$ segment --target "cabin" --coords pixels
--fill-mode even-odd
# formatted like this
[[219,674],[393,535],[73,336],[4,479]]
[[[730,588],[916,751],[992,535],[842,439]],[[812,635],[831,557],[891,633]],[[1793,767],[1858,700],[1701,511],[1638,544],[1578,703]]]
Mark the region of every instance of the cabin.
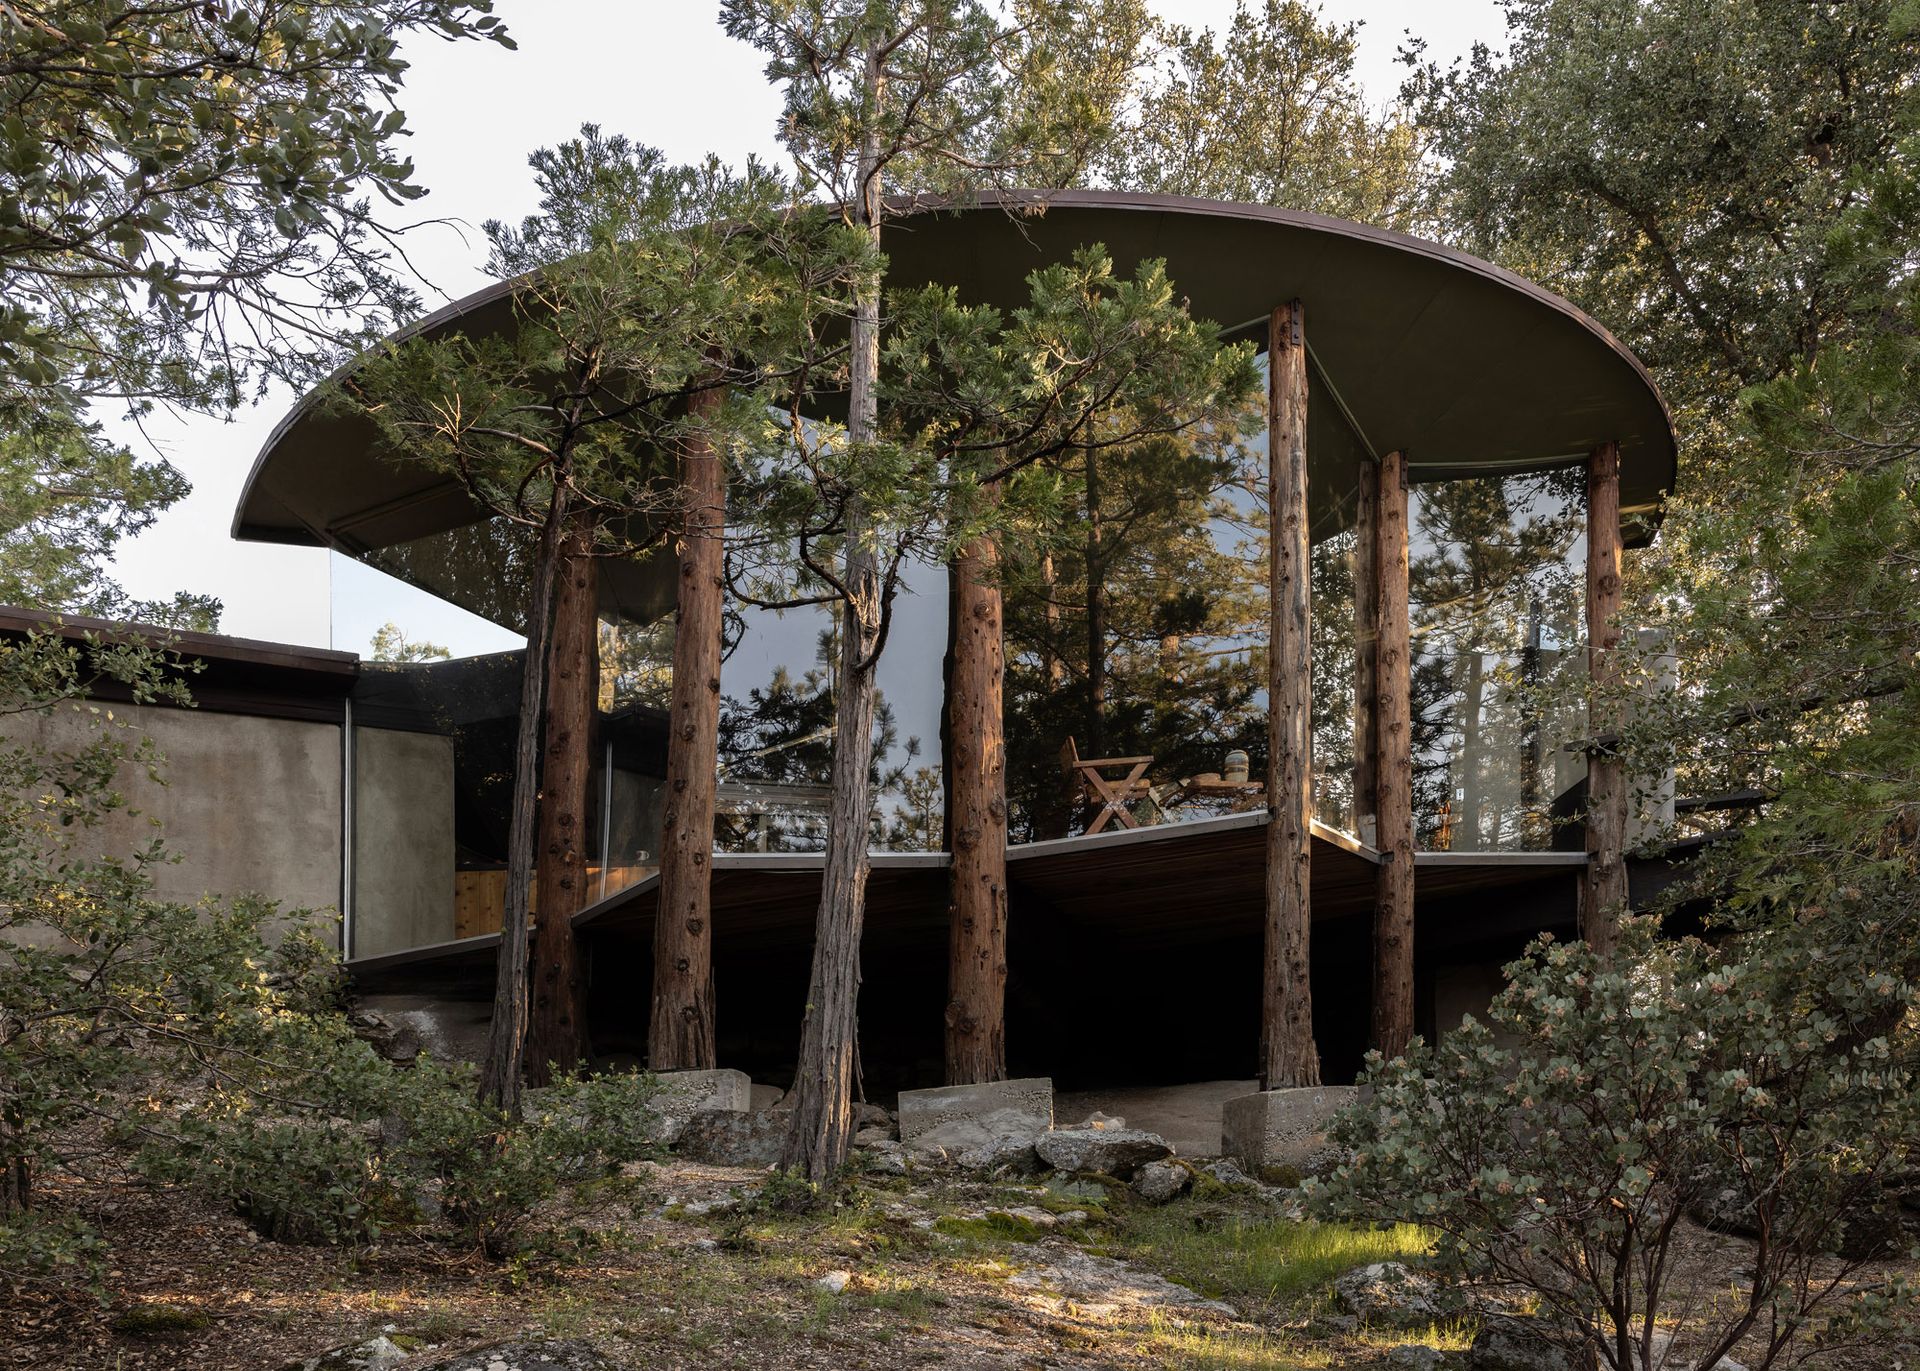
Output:
[[[1258,344],[1269,381],[1265,412],[1240,435],[1213,433],[1084,458],[1085,503],[1063,541],[981,578],[955,566],[910,567],[879,672],[878,783],[860,996],[860,1060],[869,1092],[932,1085],[954,1076],[954,1027],[995,1038],[1009,1075],[1050,1075],[1062,1089],[1270,1077],[1271,1023],[1304,969],[1275,959],[1271,927],[1311,928],[1306,970],[1321,1078],[1350,1081],[1369,1045],[1438,1032],[1487,1002],[1504,963],[1539,931],[1576,934],[1670,880],[1674,859],[1633,854],[1676,813],[1670,780],[1625,776],[1583,684],[1660,653],[1618,622],[1621,551],[1653,540],[1676,467],[1669,412],[1643,366],[1595,321],[1534,283],[1436,243],[1310,214],[1171,197],[1077,191],[917,210],[889,224],[890,279],[952,285],[966,301],[1014,305],[1030,270],[1098,241],[1122,269],[1159,257],[1194,313]],[[353,980],[374,1005],[431,1013],[454,1045],[483,1029],[501,932],[519,651],[407,664],[210,638],[188,646],[215,664],[192,721],[152,717],[176,763],[174,787],[152,801],[189,857],[180,881],[238,881],[294,903],[333,905]],[[712,778],[711,980],[717,1061],[777,1086],[791,1079],[811,954],[833,738],[833,614],[726,604],[719,716],[714,754],[679,762]],[[650,989],[668,835],[678,562],[671,549],[599,566],[580,608],[584,729],[567,764],[586,789],[584,860],[570,903],[595,1054],[649,1061]],[[232,522],[237,539],[327,548],[518,633],[526,601],[525,544],[445,476],[378,455],[368,432],[307,398],[288,414],[260,453]],[[251,857],[208,857],[168,811],[200,784],[215,784],[224,844]],[[463,299],[413,326],[426,332],[502,328],[510,302],[503,285]],[[985,940],[1001,984],[962,987],[950,971]]]

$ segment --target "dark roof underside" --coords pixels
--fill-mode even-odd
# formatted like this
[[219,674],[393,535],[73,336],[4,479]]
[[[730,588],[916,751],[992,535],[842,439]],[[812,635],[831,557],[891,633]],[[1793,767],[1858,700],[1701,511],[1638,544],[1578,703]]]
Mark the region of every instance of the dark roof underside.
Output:
[[[1333,524],[1365,454],[1404,450],[1415,482],[1479,474],[1538,470],[1574,463],[1607,439],[1621,443],[1623,520],[1629,540],[1646,541],[1675,473],[1675,443],[1662,397],[1635,358],[1594,321],[1551,293],[1477,259],[1403,235],[1297,212],[1169,197],[1071,191],[1053,196],[1044,214],[1011,214],[1002,205],[919,210],[888,227],[890,282],[905,287],[933,280],[956,287],[965,300],[1009,306],[1025,299],[1025,274],[1085,243],[1104,242],[1124,272],[1143,258],[1161,257],[1195,314],[1247,335],[1263,336],[1267,312],[1293,297],[1303,300],[1313,368],[1309,436],[1317,527]],[[474,524],[481,514],[450,478],[373,455],[368,427],[319,413],[303,401],[272,434],[247,483],[232,529],[239,539],[331,546],[358,556]],[[508,286],[498,284],[421,320],[416,330],[498,330],[508,318]],[[614,599],[657,612],[671,580],[645,564],[609,570]]]

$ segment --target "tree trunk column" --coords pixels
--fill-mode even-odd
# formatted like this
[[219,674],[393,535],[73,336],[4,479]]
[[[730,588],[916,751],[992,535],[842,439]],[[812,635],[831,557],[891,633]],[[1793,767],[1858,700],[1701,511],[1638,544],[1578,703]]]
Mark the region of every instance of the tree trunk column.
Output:
[[1627,785],[1615,735],[1619,726],[1619,616],[1622,604],[1619,462],[1618,444],[1610,441],[1593,450],[1588,465],[1587,625],[1589,676],[1589,735],[1597,740],[1589,749],[1585,841],[1588,860],[1581,885],[1579,909],[1581,931],[1597,955],[1609,956],[1616,940],[1618,918],[1627,908],[1628,890],[1623,850],[1628,804]]
[[1008,839],[1002,685],[1004,668],[1001,591],[997,581],[998,550],[992,539],[984,536],[967,545],[955,560],[954,655],[948,688],[950,825],[946,844],[950,851],[950,999],[946,1009],[946,1079],[949,1084],[968,1084],[1006,1079],[1004,1028],[1007,922],[1006,853]]
[[1384,860],[1377,872],[1373,943],[1372,1045],[1390,1059],[1404,1051],[1413,1033],[1415,850],[1412,799],[1413,777],[1411,699],[1408,494],[1405,453],[1389,452],[1379,462],[1375,563],[1378,576],[1375,709],[1378,847]]
[[527,1076],[533,1084],[546,1084],[552,1066],[566,1071],[577,1064],[584,1051],[585,992],[572,919],[587,901],[586,821],[591,791],[593,721],[597,694],[597,564],[592,555],[592,528],[583,516],[575,516],[568,526],[555,585],[547,663],[547,696],[536,846],[534,932],[531,953],[531,1003],[528,1025]]
[[1296,299],[1270,316],[1268,438],[1269,464],[1270,637],[1268,659],[1268,734],[1269,748],[1262,1032],[1260,1067],[1262,1089],[1319,1085],[1321,1081],[1313,1030],[1310,970],[1310,886],[1312,779],[1310,584],[1306,434],[1308,389],[1302,306]]
[[[718,455],[697,430],[685,438],[679,459],[686,506],[680,544],[659,892],[655,924],[652,1005],[648,1044],[649,1065],[655,1070],[712,1069],[716,1064],[711,935],[710,877],[717,781],[717,743],[724,604],[725,481]],[[690,416],[716,411],[724,400],[720,389],[697,391],[688,401]]]

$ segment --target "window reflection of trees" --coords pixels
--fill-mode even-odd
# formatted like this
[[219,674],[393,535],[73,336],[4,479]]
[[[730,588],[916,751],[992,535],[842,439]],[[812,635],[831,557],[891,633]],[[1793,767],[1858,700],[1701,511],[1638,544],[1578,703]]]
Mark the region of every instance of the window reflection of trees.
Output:
[[[835,723],[832,664],[837,659],[832,628],[819,633],[814,665],[796,673],[788,663],[774,666],[766,683],[722,698],[719,726],[719,790],[716,818],[716,848],[725,851],[799,852],[823,850],[830,795]],[[940,848],[944,802],[938,767],[918,764],[924,748],[918,736],[901,738],[894,710],[883,695],[876,699],[872,774],[875,802],[871,823],[871,844],[879,849],[933,851]],[[728,656],[739,645],[746,626],[736,615],[729,621]]]
[[1073,454],[1070,471],[1083,495],[1077,515],[1047,549],[1008,566],[1005,607],[1007,740],[1010,824],[1015,841],[1061,836],[1076,827],[1059,758],[1069,736],[1082,757],[1150,755],[1162,795],[1180,778],[1224,771],[1227,752],[1244,749],[1259,765],[1265,754],[1264,652],[1266,604],[1264,515],[1252,493],[1261,459],[1231,435],[1199,434]]
[[1579,470],[1444,481],[1415,488],[1409,569],[1415,656],[1416,813],[1421,845],[1434,849],[1485,850],[1546,847],[1552,840],[1551,811],[1585,775],[1581,759],[1564,748],[1581,727],[1572,687],[1583,665],[1584,497]]

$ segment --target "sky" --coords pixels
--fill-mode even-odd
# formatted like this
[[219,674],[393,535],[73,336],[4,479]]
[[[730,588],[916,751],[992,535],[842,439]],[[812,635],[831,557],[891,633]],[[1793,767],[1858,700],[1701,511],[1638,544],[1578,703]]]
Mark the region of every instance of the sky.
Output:
[[[762,77],[762,55],[719,30],[716,6],[699,0],[497,0],[496,9],[519,44],[518,51],[417,36],[404,50],[412,65],[401,98],[411,132],[406,148],[429,195],[417,203],[419,215],[466,226],[424,225],[408,237],[408,251],[428,281],[428,308],[483,286],[484,219],[516,219],[534,208],[536,198],[524,158],[531,150],[567,139],[586,121],[659,147],[674,161],[694,161],[712,152],[735,164],[752,155],[780,161],[775,135],[779,99]],[[191,480],[194,491],[120,552],[117,574],[134,596],[165,599],[178,589],[218,596],[225,603],[221,630],[238,636],[365,652],[374,629],[393,619],[412,637],[446,644],[461,655],[513,645],[508,633],[339,556],[317,550],[235,542],[228,533],[236,501],[256,453],[293,398],[283,391],[227,420],[197,416],[151,422],[148,438]],[[1358,74],[1371,99],[1384,104],[1395,95],[1401,75],[1394,56],[1408,30],[1427,41],[1430,56],[1446,60],[1482,41],[1497,45],[1503,30],[1498,0],[1322,0],[1328,17],[1362,22]],[[1159,0],[1159,14],[1194,27],[1221,26],[1232,12],[1232,0]]]

